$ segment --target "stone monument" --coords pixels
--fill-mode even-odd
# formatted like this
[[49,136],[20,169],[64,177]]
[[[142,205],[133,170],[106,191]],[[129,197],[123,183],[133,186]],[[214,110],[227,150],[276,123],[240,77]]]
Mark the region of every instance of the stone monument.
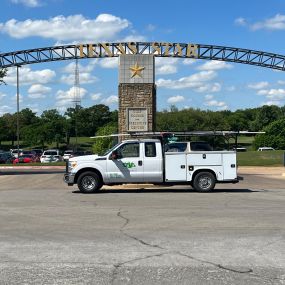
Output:
[[150,131],[155,131],[156,100],[156,91],[154,71],[154,55],[120,55],[119,62],[119,85],[118,89],[119,97],[119,116],[118,120],[119,126],[119,133],[141,132]]

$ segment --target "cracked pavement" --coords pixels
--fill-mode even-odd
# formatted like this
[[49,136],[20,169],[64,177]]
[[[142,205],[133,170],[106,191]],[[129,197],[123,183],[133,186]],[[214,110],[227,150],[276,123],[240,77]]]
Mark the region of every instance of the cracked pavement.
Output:
[[85,195],[77,192],[76,187],[67,187],[62,181],[62,174],[52,173],[32,175],[0,175],[0,284],[148,284],[285,284],[285,194],[284,179],[274,174],[267,176],[260,175],[247,169],[243,176],[245,180],[235,185],[217,185],[217,190],[213,193],[197,193],[186,187],[176,187],[139,189],[119,187],[107,187],[98,194]]

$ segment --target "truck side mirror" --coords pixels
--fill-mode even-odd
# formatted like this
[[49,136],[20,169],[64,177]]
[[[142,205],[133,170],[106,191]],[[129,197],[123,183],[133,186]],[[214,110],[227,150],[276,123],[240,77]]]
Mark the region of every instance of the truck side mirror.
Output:
[[119,159],[118,158],[118,152],[117,151],[113,151],[111,154],[110,158],[113,160]]

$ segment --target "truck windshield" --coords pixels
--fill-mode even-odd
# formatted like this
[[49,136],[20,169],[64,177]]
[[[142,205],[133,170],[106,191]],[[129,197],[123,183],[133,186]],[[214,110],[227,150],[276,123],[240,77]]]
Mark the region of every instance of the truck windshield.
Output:
[[105,156],[113,151],[120,143],[117,144],[110,149],[105,152],[102,156]]

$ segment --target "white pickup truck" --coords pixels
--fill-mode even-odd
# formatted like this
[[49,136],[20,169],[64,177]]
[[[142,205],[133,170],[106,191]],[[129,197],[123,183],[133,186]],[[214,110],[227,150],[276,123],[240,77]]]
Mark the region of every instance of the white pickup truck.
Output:
[[209,150],[200,144],[194,143],[192,148],[190,142],[179,142],[166,145],[163,145],[159,139],[134,139],[124,141],[120,143],[107,152],[102,156],[94,155],[74,157],[67,161],[66,170],[64,177],[64,181],[70,186],[77,184],[80,191],[84,193],[89,193],[98,191],[104,185],[112,185],[130,183],[136,183],[169,184],[173,185],[178,184],[187,184],[192,186],[196,190],[202,192],[209,192],[214,188],[216,183],[238,183],[237,173],[236,152],[232,151],[213,151]]

